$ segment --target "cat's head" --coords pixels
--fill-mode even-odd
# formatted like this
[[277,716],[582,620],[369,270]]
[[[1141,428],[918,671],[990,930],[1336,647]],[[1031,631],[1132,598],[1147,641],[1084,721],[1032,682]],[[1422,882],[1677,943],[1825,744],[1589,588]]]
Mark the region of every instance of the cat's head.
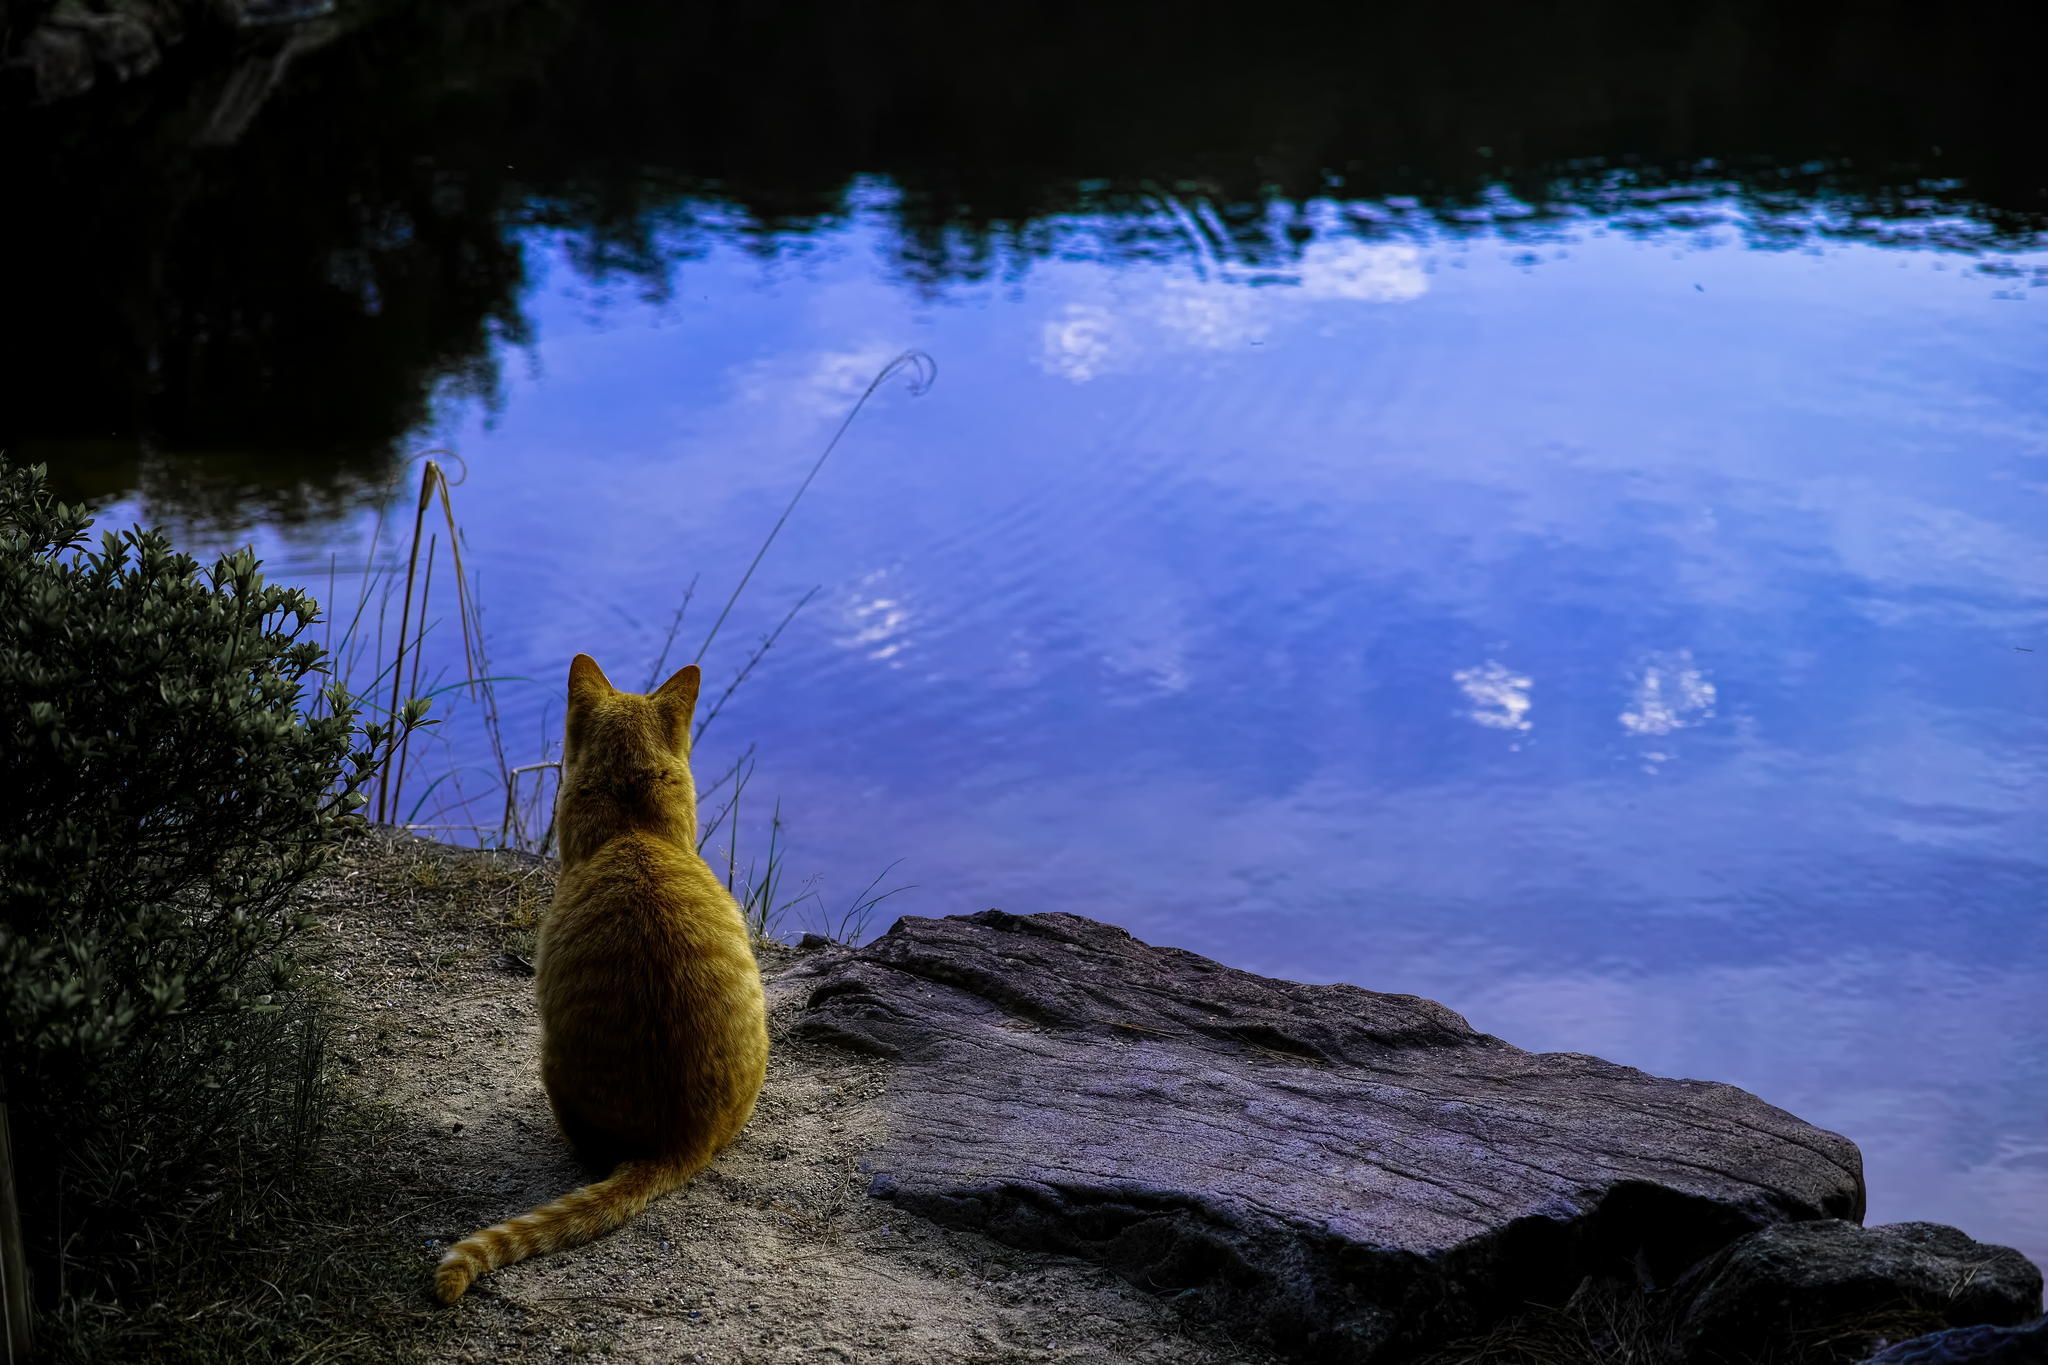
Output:
[[[571,662],[568,684],[561,790],[566,818],[571,801],[583,808],[583,815],[600,826],[623,822],[637,828],[661,828],[679,838],[695,836],[695,792],[689,766],[692,718],[702,678],[696,665],[685,666],[650,694],[634,694],[614,688],[592,657],[578,653]],[[564,823],[565,853],[570,832]]]

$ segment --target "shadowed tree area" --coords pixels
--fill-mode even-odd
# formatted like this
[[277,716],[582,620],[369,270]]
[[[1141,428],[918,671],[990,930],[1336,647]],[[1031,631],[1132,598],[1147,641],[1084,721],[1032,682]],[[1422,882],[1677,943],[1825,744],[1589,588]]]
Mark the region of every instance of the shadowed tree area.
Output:
[[1618,193],[1705,182],[1780,213],[1824,208],[1836,222],[1968,219],[1966,246],[2023,245],[2048,222],[2048,192],[2026,114],[2035,29],[1965,7],[1722,2],[1657,8],[1600,0],[1490,6],[1308,4],[1253,10],[1213,3],[962,7],[929,1],[691,6],[629,0],[539,6],[483,2],[403,11],[298,59],[239,135],[221,133],[234,55],[196,50],[134,85],[50,109],[13,111],[0,165],[13,209],[0,218],[11,308],[0,350],[0,441],[53,463],[72,494],[159,488],[196,514],[252,505],[283,521],[350,504],[388,479],[401,442],[446,394],[491,400],[501,350],[527,339],[521,304],[528,230],[555,229],[580,269],[661,293],[711,239],[807,232],[842,215],[853,176],[881,176],[898,188],[892,256],[904,284],[925,290],[1020,267],[1063,245],[1061,216],[1095,215],[1092,252],[1177,252],[1191,245],[1144,222],[1183,197],[1214,210],[1203,246],[1225,260],[1267,265],[1308,234],[1271,225],[1312,197],[1416,197],[1452,231],[1502,194],[1525,205],[1617,211]]

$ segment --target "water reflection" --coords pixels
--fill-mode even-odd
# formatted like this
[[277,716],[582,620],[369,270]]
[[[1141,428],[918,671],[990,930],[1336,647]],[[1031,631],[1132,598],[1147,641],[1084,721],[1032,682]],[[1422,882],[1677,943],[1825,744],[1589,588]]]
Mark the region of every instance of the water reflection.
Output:
[[1524,675],[1517,675],[1497,662],[1490,660],[1482,666],[1458,670],[1452,676],[1465,696],[1473,705],[1468,718],[1481,725],[1512,731],[1527,731],[1534,726],[1530,719],[1532,679]]
[[[571,6],[414,7],[305,58],[232,147],[207,143],[218,92],[198,67],[78,105],[10,113],[0,173],[19,212],[0,219],[10,315],[0,333],[0,441],[60,456],[77,492],[117,493],[206,452],[232,452],[287,492],[265,512],[317,511],[381,481],[402,441],[445,401],[489,403],[500,390],[502,349],[530,341],[535,240],[602,293],[687,301],[691,263],[728,241],[787,271],[885,198],[887,229],[875,244],[893,280],[933,296],[1070,259],[1187,262],[1201,282],[1287,283],[1307,297],[1401,301],[1430,287],[1417,244],[1457,233],[1517,244],[1534,267],[1594,221],[1621,231],[1723,233],[1764,248],[1848,237],[1974,253],[2024,248],[2045,223],[2032,152],[2026,34],[1995,24],[1879,9],[1831,21],[1734,0],[1653,16],[1608,0],[1549,7],[1292,5],[1253,24],[1225,5],[1127,6],[1061,24],[1027,11],[937,12],[917,2],[846,11],[802,0],[714,15],[641,0],[590,0]],[[1190,288],[1134,321],[1085,299],[1045,325],[1045,363],[1076,379],[1102,374],[1151,329],[1211,348],[1250,343],[1242,309]],[[225,517],[262,482],[159,479],[165,512]],[[79,440],[124,445],[141,467],[82,455]],[[1988,260],[2009,292],[2039,281],[2018,263]]]

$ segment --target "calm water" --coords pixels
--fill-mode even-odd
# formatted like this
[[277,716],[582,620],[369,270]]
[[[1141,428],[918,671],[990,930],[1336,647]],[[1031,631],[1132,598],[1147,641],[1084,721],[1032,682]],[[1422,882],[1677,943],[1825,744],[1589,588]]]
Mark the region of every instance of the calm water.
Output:
[[[344,194],[289,183],[375,35],[314,61],[239,147],[192,154],[193,175],[248,187],[274,237],[218,236],[221,208],[166,213],[143,321],[115,316],[133,282],[50,307],[13,373],[99,376],[16,389],[15,439],[121,514],[173,520],[195,545],[253,538],[282,569],[348,599],[405,452],[442,444],[468,466],[455,495],[498,672],[510,762],[544,757],[569,654],[591,651],[622,685],[642,686],[692,577],[698,592],[670,666],[687,658],[782,505],[880,365],[913,347],[939,363],[930,392],[880,390],[801,505],[706,659],[713,696],[804,592],[817,590],[703,740],[700,774],[754,747],[747,840],[779,800],[793,874],[817,880],[796,921],[831,919],[872,877],[905,886],[877,915],[1070,909],[1261,972],[1431,995],[1513,1042],[1736,1083],[1862,1144],[1874,1222],[1933,1217],[2048,1260],[2048,674],[2048,264],[2038,192],[1984,125],[1949,129],[1957,70],[1917,73],[1925,104],[1841,73],[1894,68],[1858,47],[1809,105],[1783,105],[1757,71],[1834,49],[1805,30],[1743,48],[1711,26],[1644,38],[1666,61],[1584,92],[1585,49],[1565,34],[1536,73],[1477,54],[1370,99],[1331,71],[1259,68],[1209,107],[1200,76],[1230,45],[1180,35],[1188,81],[1096,92],[1026,139],[977,106],[973,73],[938,91],[896,69],[824,94],[782,130],[736,117],[688,147],[660,143],[686,93],[628,74],[595,110],[556,95],[586,49],[638,50],[615,34],[521,37],[499,96],[425,83],[351,148]],[[497,823],[496,759],[459,700],[426,767],[452,772],[419,819]],[[573,129],[620,127],[626,150]]]

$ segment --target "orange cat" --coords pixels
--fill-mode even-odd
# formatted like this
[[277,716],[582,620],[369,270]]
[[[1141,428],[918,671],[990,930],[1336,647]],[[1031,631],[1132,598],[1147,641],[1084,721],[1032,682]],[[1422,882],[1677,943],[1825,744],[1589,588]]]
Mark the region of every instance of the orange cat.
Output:
[[544,1084],[560,1128],[587,1162],[612,1174],[526,1214],[475,1233],[452,1248],[438,1264],[434,1285],[439,1300],[452,1304],[479,1274],[526,1258],[578,1245],[614,1230],[703,1168],[748,1120],[762,1084],[768,1048],[762,987],[746,924],[734,899],[696,852],[696,801],[689,760],[691,720],[701,681],[697,666],[685,667],[649,696],[618,692],[590,657],[578,654],[571,663],[558,811],[563,873],[540,931],[536,967]]

